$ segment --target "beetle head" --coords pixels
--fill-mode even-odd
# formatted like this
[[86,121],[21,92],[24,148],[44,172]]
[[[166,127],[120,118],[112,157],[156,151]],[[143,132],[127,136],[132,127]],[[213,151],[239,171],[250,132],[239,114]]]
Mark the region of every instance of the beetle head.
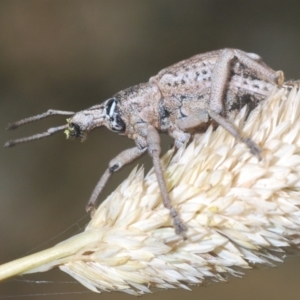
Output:
[[67,138],[81,138],[81,140],[84,140],[89,132],[94,129],[98,127],[105,126],[112,131],[120,133],[124,132],[126,127],[124,122],[120,116],[120,114],[117,105],[118,100],[115,98],[111,98],[107,100],[102,104],[94,106],[86,110],[81,111],[77,113],[72,117],[67,120],[67,128],[65,131]]

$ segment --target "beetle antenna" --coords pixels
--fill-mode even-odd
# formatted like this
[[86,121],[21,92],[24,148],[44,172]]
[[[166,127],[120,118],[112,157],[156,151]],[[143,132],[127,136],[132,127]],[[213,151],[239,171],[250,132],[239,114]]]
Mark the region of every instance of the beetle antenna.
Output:
[[[26,118],[16,122],[8,125],[7,130],[13,130],[25,124],[43,119],[44,118],[54,115],[73,115],[76,113],[72,112],[65,111],[53,110],[51,109],[46,112],[38,115]],[[57,128],[59,128],[58,126]]]
[[[17,128],[28,123],[40,120],[53,115],[74,115],[75,113],[73,112],[54,110],[51,109],[46,112],[38,115],[23,119],[14,123],[8,125],[7,130],[12,130]],[[13,140],[9,141],[4,144],[4,147],[12,147],[19,144],[28,142],[46,137],[50,136],[55,133],[62,130],[67,129],[68,125],[64,125],[56,127],[50,128],[45,132],[37,134],[27,137]]]
[[45,132],[33,135],[28,137],[12,140],[9,141],[4,144],[4,147],[12,147],[19,144],[29,142],[35,140],[44,138],[52,135],[56,133],[65,129],[67,129],[68,125],[63,125],[61,126],[50,128]]

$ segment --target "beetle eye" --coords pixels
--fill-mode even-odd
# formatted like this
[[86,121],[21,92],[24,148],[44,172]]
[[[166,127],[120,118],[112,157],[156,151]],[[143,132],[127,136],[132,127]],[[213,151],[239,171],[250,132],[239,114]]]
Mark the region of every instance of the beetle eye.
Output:
[[109,117],[113,116],[114,112],[115,112],[117,100],[114,98],[112,98],[108,100],[106,106],[106,116]]

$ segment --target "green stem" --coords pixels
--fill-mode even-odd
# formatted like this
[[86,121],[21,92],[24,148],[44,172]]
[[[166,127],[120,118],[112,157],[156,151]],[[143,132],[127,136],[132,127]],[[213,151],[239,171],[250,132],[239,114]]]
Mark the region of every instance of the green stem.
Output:
[[[0,281],[8,278],[14,276],[29,272],[34,269],[44,265],[53,263],[52,267],[57,266],[54,262],[56,260],[68,257],[74,255],[75,253],[89,244],[97,241],[101,238],[102,234],[98,231],[93,230],[89,230],[70,238],[65,241],[58,244],[50,248],[27,256],[4,264],[0,266]],[[45,271],[50,268],[46,268],[39,271]]]

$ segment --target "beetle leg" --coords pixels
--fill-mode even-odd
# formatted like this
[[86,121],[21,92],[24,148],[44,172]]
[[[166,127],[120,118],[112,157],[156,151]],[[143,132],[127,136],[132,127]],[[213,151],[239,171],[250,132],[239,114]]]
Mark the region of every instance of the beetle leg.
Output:
[[[240,50],[236,49],[234,50],[230,50],[234,52],[236,58],[243,64],[247,66],[259,74],[263,78],[266,80],[270,81],[280,86],[284,83],[284,75],[282,71],[275,71],[262,62],[260,56],[254,57],[255,54],[250,53],[246,53]],[[229,49],[225,49],[225,51],[227,50]]]
[[161,151],[159,134],[156,129],[152,125],[148,125],[147,141],[148,145],[148,151],[153,160],[154,169],[162,196],[163,200],[163,204],[165,208],[169,209],[173,222],[175,229],[176,234],[181,234],[185,239],[185,232],[187,229],[187,227],[181,219],[176,209],[172,206],[166,186],[165,178],[164,178],[162,165],[159,156]]
[[251,153],[261,159],[261,149],[249,138],[243,138],[237,128],[227,119],[220,115],[224,110],[224,104],[223,100],[230,76],[231,68],[231,62],[235,59],[249,68],[264,78],[279,85],[283,83],[283,73],[280,71],[275,71],[260,62],[258,58],[254,58],[252,54],[248,54],[239,50],[225,49],[221,54],[215,65],[212,75],[211,86],[211,92],[209,108],[209,116],[229,132],[237,139],[245,143],[250,149]]
[[113,159],[109,162],[109,165],[107,169],[98,182],[86,206],[86,211],[89,212],[93,213],[95,210],[97,199],[102,190],[113,173],[119,170],[125,165],[130,163],[134,160],[138,158],[143,154],[146,152],[147,148],[141,149],[137,147],[133,147],[125,150],[120,153]]
[[183,119],[178,120],[176,123],[176,124],[180,130],[185,131],[192,129],[202,124],[203,123],[207,123],[209,118],[208,114],[206,110],[199,110],[189,115]]
[[276,84],[281,85],[284,80],[283,71],[275,71],[259,61],[258,58],[254,59],[252,54],[248,54],[242,51],[233,49],[224,49],[220,55],[215,65],[212,73],[211,84],[210,109],[217,113],[221,113],[224,108],[223,97],[224,99],[224,94],[227,88],[228,81],[231,75],[231,63],[233,60],[237,60],[246,66],[265,79]]
[[238,140],[239,140],[246,144],[250,150],[250,151],[253,155],[257,156],[260,161],[261,159],[261,150],[259,146],[249,138],[242,137],[239,131],[235,126],[235,125],[230,122],[231,121],[223,117],[219,114],[211,110],[209,113],[212,119],[213,119],[233,136]]

